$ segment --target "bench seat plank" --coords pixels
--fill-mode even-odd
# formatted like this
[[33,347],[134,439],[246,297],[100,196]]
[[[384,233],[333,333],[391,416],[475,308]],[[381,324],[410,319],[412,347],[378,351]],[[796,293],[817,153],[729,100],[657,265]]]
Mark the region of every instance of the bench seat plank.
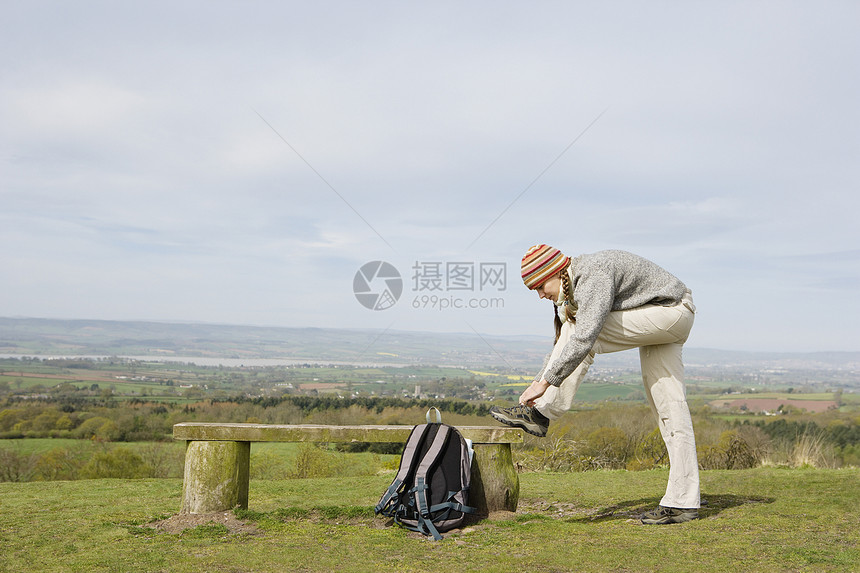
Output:
[[[207,440],[220,441],[277,442],[366,442],[377,443],[406,442],[413,426],[397,425],[365,425],[343,426],[319,425],[276,425],[272,424],[187,422],[174,425],[174,439],[190,441]],[[523,434],[520,429],[507,427],[457,426],[465,439],[470,439],[475,444],[523,443]]]

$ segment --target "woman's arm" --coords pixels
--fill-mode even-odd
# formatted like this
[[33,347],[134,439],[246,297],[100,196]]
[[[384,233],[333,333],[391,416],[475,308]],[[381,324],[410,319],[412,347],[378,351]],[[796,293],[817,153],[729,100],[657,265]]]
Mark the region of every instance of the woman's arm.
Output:
[[573,296],[578,305],[575,328],[573,334],[566,342],[557,359],[547,366],[543,374],[543,379],[550,385],[559,386],[579,365],[592,349],[613,306],[616,290],[615,281],[608,269],[600,268],[578,277]]

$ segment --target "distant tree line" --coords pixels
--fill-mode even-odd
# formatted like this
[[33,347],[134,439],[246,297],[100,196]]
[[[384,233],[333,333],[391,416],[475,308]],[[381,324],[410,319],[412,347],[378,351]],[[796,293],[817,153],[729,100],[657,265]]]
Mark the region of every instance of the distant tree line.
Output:
[[294,406],[307,413],[340,410],[355,407],[363,408],[378,414],[383,412],[387,408],[423,408],[428,409],[434,407],[441,411],[464,415],[484,416],[488,415],[490,406],[486,404],[459,400],[410,399],[387,397],[361,397],[349,398],[333,396],[288,396],[277,397],[233,397],[212,400],[212,403],[221,402],[244,404],[250,404],[264,408],[273,408],[286,403]]
[[[841,421],[830,423],[822,427],[813,420],[801,421],[791,421],[783,418],[779,418],[772,422],[756,421],[753,425],[761,429],[774,440],[791,441],[803,435],[822,435],[825,440],[837,447],[842,448],[856,444],[860,444],[860,425]],[[744,422],[749,425],[749,420]]]
[[[173,424],[190,421],[240,423],[357,425],[423,424],[428,408],[439,408],[444,422],[454,425],[496,425],[487,415],[490,404],[457,400],[402,399],[387,397],[342,398],[326,395],[268,398],[237,397],[182,404],[153,402],[148,400],[8,399],[0,402],[0,438],[74,438],[91,443],[171,441]],[[860,417],[856,412],[790,413],[775,419],[730,421],[717,417],[707,406],[693,410],[699,463],[703,469],[740,469],[762,465],[831,467],[860,466]],[[524,445],[515,447],[515,458],[521,470],[583,471],[603,468],[637,470],[666,466],[668,462],[664,446],[648,406],[607,402],[598,406],[570,412],[552,424],[547,438],[526,437]],[[73,479],[84,476],[142,477],[162,472],[156,450],[143,457],[139,451],[98,452],[101,456],[95,462],[77,452],[55,451],[37,456],[13,452],[0,440],[0,480],[11,481],[31,479]],[[399,446],[355,444],[340,448],[349,451],[367,449],[380,453],[396,453]]]
[[166,402],[152,402],[138,398],[122,401],[106,399],[96,401],[72,397],[57,399],[24,400],[19,398],[8,398],[0,404],[0,438],[74,438],[124,442],[170,440],[174,424],[187,421],[293,423],[378,424],[416,424],[424,416],[419,412],[436,406],[443,413],[459,416],[486,417],[490,408],[488,404],[455,400],[426,400],[377,397],[341,398],[333,396],[283,396],[270,398],[237,397],[204,401],[183,405]]

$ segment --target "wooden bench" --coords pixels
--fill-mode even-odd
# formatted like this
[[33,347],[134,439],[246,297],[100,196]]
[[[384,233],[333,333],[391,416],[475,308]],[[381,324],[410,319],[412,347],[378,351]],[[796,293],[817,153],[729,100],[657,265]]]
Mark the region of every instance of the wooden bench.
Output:
[[[358,442],[385,443],[406,442],[413,426],[393,425],[379,426],[279,425],[240,423],[194,423],[174,424],[174,440],[186,440],[183,492],[181,513],[200,514],[229,510],[237,506],[247,510],[249,495],[250,442],[310,442],[321,443]],[[522,430],[506,427],[463,426],[458,428],[464,438],[472,440],[474,452],[469,505],[477,506],[479,516],[498,510],[516,511],[519,494],[519,479],[512,460],[511,444],[523,442]]]

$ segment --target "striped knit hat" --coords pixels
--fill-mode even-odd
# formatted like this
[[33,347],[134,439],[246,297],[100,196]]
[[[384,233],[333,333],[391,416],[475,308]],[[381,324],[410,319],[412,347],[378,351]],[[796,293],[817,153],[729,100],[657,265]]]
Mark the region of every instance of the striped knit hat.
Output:
[[528,249],[522,260],[521,268],[523,281],[528,288],[533,290],[539,287],[550,278],[566,267],[570,259],[557,249],[543,244],[539,244]]

